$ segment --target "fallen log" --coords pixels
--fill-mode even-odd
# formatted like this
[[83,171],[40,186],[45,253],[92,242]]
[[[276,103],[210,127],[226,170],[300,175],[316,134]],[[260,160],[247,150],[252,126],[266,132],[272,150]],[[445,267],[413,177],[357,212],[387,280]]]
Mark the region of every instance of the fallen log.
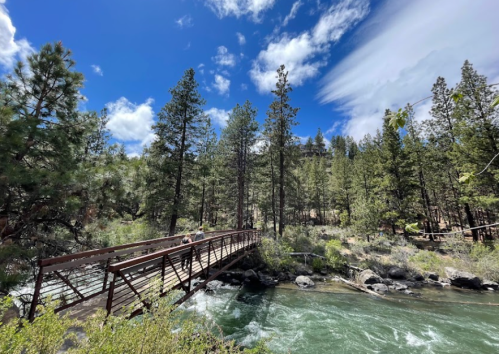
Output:
[[358,290],[381,298],[385,298],[385,296],[377,293],[371,290],[370,290],[363,286],[352,282],[340,277],[338,278],[344,283]]
[[327,259],[323,256],[321,256],[313,253],[301,252],[293,252],[288,254],[291,256],[303,256],[307,257],[316,258]]
[[365,270],[358,267],[347,264],[345,264],[346,267],[350,269],[352,269],[356,271],[361,272]]

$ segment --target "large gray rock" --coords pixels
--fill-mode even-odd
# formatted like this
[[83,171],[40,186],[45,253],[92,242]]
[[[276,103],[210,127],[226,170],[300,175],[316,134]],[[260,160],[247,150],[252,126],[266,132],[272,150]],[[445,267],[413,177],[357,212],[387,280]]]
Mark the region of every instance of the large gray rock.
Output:
[[450,267],[446,267],[445,270],[446,274],[450,280],[451,284],[455,286],[466,288],[475,289],[481,289],[481,282],[478,277],[471,273],[460,271],[454,268]]
[[298,276],[295,281],[296,284],[301,288],[310,288],[315,286],[315,284],[309,277],[305,276]]
[[398,283],[394,283],[394,290],[400,291],[404,291],[408,289],[408,286],[404,284]]
[[304,276],[308,276],[313,274],[313,270],[307,265],[302,264],[298,264],[296,268],[295,273],[297,276],[304,275]]
[[366,287],[369,289],[381,294],[388,292],[388,288],[385,284],[379,283],[377,284],[370,284]]
[[258,272],[258,277],[262,285],[268,287],[273,287],[277,285],[278,283],[278,281],[268,275]]
[[370,269],[366,269],[359,274],[359,281],[363,284],[372,284],[383,283],[383,279],[378,275],[371,270]]
[[425,273],[425,276],[429,279],[434,281],[438,281],[439,279],[439,277],[437,273],[433,272],[429,272]]
[[498,290],[499,288],[499,284],[496,282],[488,280],[483,280],[482,284],[482,288],[485,290]]
[[243,278],[245,282],[254,282],[259,280],[257,273],[252,269],[248,269],[250,270],[246,270],[243,274]]
[[393,267],[389,269],[388,274],[390,278],[395,279],[406,279],[406,277],[407,275],[405,270],[399,267]]

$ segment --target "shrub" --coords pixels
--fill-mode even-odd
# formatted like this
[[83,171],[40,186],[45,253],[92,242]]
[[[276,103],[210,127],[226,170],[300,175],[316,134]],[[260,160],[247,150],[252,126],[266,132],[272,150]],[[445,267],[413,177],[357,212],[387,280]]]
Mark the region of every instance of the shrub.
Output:
[[313,259],[312,263],[312,267],[315,272],[320,272],[324,267],[324,263],[322,259],[317,257]]
[[414,255],[409,257],[409,261],[413,263],[418,268],[424,271],[436,271],[441,273],[441,270],[443,266],[443,261],[435,252],[423,250]]
[[326,247],[326,258],[329,265],[334,269],[341,269],[346,262],[346,258],[345,257],[341,255],[341,241],[337,240],[331,240],[327,242]]
[[287,245],[282,241],[277,241],[272,238],[266,237],[262,238],[262,243],[259,249],[263,261],[269,270],[274,271],[280,271],[285,270],[292,264],[292,260],[289,254],[293,249]]
[[[117,317],[113,316],[107,317],[103,310],[82,322],[71,319],[66,315],[60,316],[54,313],[54,302],[45,307],[39,306],[43,314],[30,324],[27,320],[21,320],[21,326],[13,320],[3,326],[0,322],[0,352],[7,354],[21,353],[32,354],[54,354],[60,351],[64,341],[69,340],[73,345],[69,352],[75,354],[96,354],[105,353],[110,354],[133,353],[151,354],[162,353],[182,354],[193,353],[221,353],[232,354],[241,353],[240,348],[232,341],[224,340],[222,335],[217,336],[213,327],[206,320],[186,314],[179,310],[173,311],[172,296],[159,299],[153,299],[155,305],[138,320],[128,320],[125,315]],[[259,354],[270,353],[264,342],[260,342],[254,349],[245,349],[243,353],[250,353]],[[7,298],[0,300],[0,318],[13,300]],[[82,327],[86,336],[77,336],[68,329],[77,326]]]

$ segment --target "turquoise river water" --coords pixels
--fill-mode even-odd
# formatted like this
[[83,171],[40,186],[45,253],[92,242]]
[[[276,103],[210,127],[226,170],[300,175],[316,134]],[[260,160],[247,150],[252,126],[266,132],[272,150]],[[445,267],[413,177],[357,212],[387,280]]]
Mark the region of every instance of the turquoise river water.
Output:
[[274,289],[256,290],[225,286],[212,293],[200,292],[182,306],[185,310],[205,315],[221,327],[227,338],[236,340],[240,344],[251,347],[261,338],[269,338],[268,346],[276,353],[298,353],[302,354],[335,353],[499,353],[499,306],[464,304],[458,302],[499,303],[499,295],[489,292],[480,293],[470,291],[421,289],[421,299],[415,299],[408,296],[391,296],[388,300],[349,290],[338,284],[323,284],[312,290],[299,290],[292,283]]

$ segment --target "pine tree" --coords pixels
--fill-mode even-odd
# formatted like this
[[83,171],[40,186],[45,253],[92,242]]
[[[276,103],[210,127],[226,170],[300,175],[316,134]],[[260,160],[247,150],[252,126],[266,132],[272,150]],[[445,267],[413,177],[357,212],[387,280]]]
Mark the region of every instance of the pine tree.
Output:
[[[156,175],[151,177],[156,189],[151,194],[149,200],[153,208],[152,212],[156,214],[166,209],[168,213],[169,223],[169,235],[174,235],[178,218],[185,206],[184,196],[189,188],[189,175],[192,171],[192,166],[194,162],[194,149],[203,125],[207,118],[204,114],[202,107],[206,102],[199,93],[194,71],[192,68],[185,71],[184,75],[175,87],[169,90],[172,99],[158,112],[158,123],[152,127],[157,136],[157,140],[151,146],[150,155],[151,167],[158,170],[152,172]],[[173,192],[168,191],[174,185]]]
[[265,125],[266,135],[270,137],[271,149],[276,151],[277,159],[278,180],[279,192],[279,235],[282,235],[285,223],[284,217],[285,203],[285,183],[286,175],[290,170],[290,162],[288,158],[293,145],[295,141],[292,131],[292,126],[296,125],[295,117],[300,108],[292,108],[289,103],[290,99],[288,95],[292,90],[288,78],[288,74],[283,64],[277,71],[277,78],[276,89],[272,91],[275,97],[268,110]]
[[35,230],[42,227],[48,234],[51,227],[56,225],[69,231],[79,241],[81,226],[80,207],[82,192],[79,186],[74,185],[73,175],[77,168],[90,131],[95,128],[93,115],[80,114],[77,109],[78,104],[82,98],[80,91],[84,80],[83,75],[74,69],[75,63],[70,52],[60,42],[43,46],[38,53],[28,57],[27,66],[19,62],[12,73],[1,84],[0,103],[1,121],[0,134],[0,234],[1,239],[11,238],[18,241],[26,235],[39,234]]
[[[227,125],[223,130],[221,140],[224,151],[225,160],[230,170],[228,183],[236,186],[237,204],[236,212],[237,220],[237,229],[243,229],[244,210],[244,206],[245,194],[249,181],[249,175],[254,161],[252,149],[256,142],[256,136],[258,129],[258,124],[255,119],[257,114],[257,109],[253,108],[250,102],[246,101],[242,107],[238,103],[230,115]],[[237,171],[234,177],[233,170]],[[245,216],[248,220],[249,215]]]

